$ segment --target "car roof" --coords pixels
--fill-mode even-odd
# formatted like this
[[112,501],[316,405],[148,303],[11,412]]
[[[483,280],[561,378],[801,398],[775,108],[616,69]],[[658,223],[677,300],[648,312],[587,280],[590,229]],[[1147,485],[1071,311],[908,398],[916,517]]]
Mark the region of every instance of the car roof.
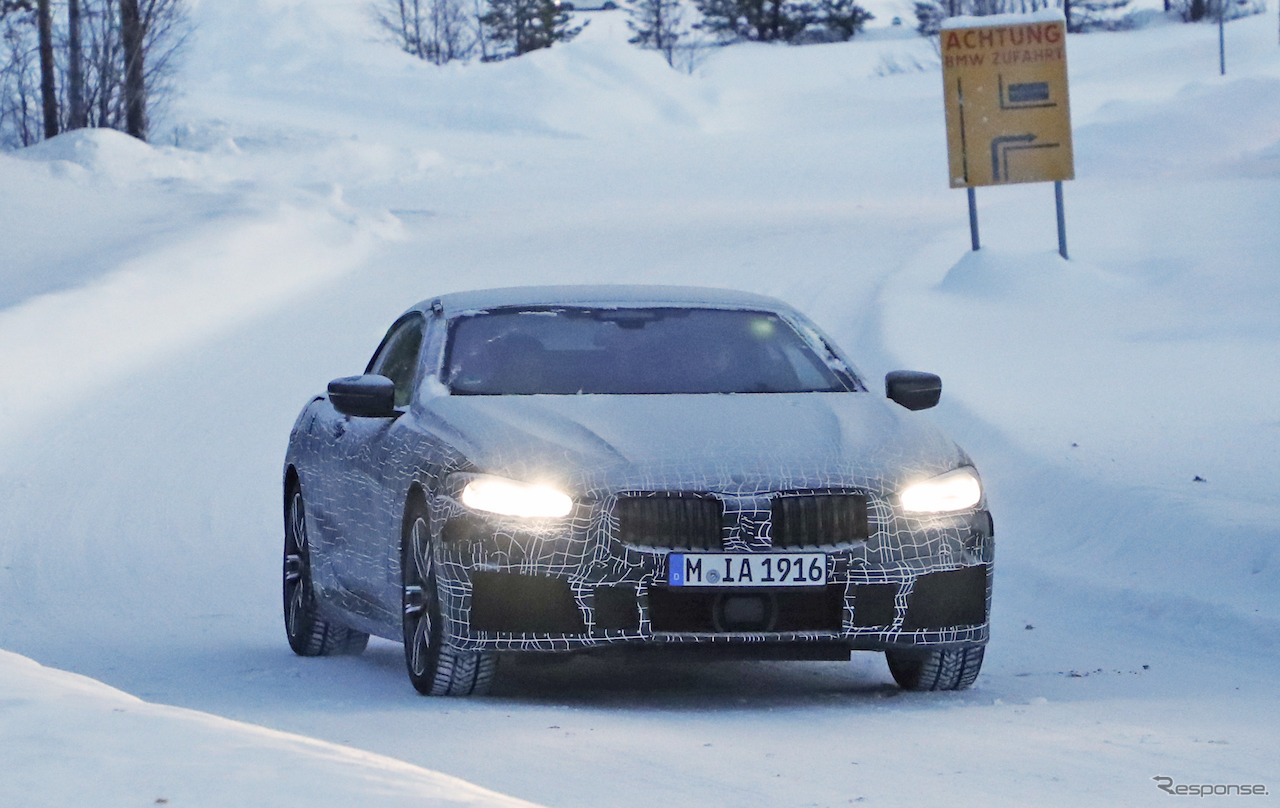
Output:
[[517,306],[641,307],[650,306],[740,308],[761,309],[782,312],[794,312],[791,307],[779,300],[763,295],[732,290],[705,287],[612,284],[592,285],[534,286],[500,288],[453,293],[423,301],[411,309],[424,312],[440,307],[448,318],[466,312]]

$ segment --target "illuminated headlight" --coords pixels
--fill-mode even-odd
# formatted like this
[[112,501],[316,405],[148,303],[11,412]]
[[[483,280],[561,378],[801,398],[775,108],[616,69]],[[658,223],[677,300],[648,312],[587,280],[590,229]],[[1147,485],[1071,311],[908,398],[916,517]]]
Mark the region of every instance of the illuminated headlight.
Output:
[[571,512],[573,505],[571,498],[562,492],[547,486],[530,484],[494,476],[482,476],[468,481],[461,494],[461,502],[469,508],[502,515],[529,518],[554,518],[567,516]]
[[900,502],[904,511],[922,513],[941,513],[965,510],[976,506],[982,499],[982,488],[976,469],[963,467],[933,478],[910,485],[900,493]]

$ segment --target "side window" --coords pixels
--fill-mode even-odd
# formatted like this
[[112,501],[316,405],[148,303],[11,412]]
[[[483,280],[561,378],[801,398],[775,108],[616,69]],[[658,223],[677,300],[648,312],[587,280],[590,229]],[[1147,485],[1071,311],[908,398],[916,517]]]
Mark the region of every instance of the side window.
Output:
[[413,316],[395,326],[370,364],[370,373],[386,376],[395,383],[395,406],[405,406],[410,402],[422,339],[423,319],[419,316]]

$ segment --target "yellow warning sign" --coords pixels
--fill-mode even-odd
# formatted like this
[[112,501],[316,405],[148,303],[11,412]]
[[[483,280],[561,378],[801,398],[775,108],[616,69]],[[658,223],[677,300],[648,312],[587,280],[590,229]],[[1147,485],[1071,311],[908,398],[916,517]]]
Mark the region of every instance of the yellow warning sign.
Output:
[[982,26],[945,28],[940,32],[951,187],[971,187],[997,184],[1068,180],[1074,176],[1067,76],[1065,22],[1059,19],[1027,21],[1025,17],[1006,15],[1011,21],[1002,25],[1000,16],[983,18]]

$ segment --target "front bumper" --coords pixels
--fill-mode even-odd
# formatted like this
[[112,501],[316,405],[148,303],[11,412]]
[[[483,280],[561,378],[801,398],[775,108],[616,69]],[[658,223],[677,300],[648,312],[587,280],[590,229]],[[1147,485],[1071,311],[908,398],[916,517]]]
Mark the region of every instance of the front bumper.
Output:
[[[450,498],[439,498],[433,507],[432,520],[439,550],[437,572],[446,633],[451,644],[464,649],[499,651],[571,651],[630,645],[705,645],[757,647],[764,657],[780,646],[836,646],[854,650],[982,645],[988,641],[994,542],[990,513],[982,509],[905,525],[900,519],[883,520],[867,541],[822,549],[828,561],[826,586],[764,589],[672,587],[666,585],[669,550],[629,546],[617,540],[608,518],[601,518],[600,508],[582,507],[566,520],[532,529],[528,523],[470,513]],[[768,546],[724,548],[732,551],[771,552]]]

